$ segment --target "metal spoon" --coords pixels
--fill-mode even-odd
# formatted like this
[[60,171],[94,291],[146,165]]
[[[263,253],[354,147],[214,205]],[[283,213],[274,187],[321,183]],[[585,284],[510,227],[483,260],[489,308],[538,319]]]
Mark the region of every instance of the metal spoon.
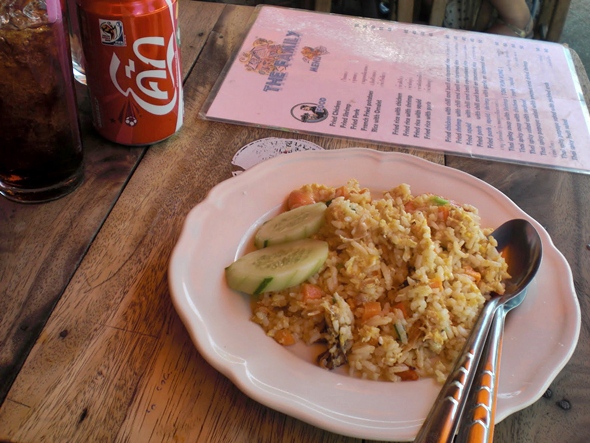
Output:
[[[505,318],[508,312],[522,303],[526,295],[526,287],[519,295],[508,301],[496,310],[481,361],[478,366],[474,382],[466,401],[466,416],[461,419],[461,423],[455,443],[476,442],[492,442],[494,430],[496,405],[500,367],[500,360],[502,347]],[[530,265],[538,267],[541,255],[541,244],[538,238],[538,260],[532,260]],[[509,269],[522,266],[522,263],[512,263],[508,260]],[[539,235],[535,232],[529,233],[527,237]],[[524,271],[520,268],[518,272]]]
[[498,244],[497,250],[502,251],[506,259],[511,277],[506,283],[506,289],[504,295],[492,297],[484,306],[465,344],[461,355],[438,396],[414,442],[417,443],[452,442],[465,406],[467,395],[474,381],[476,371],[495,314],[498,308],[503,309],[508,305],[511,309],[522,302],[526,288],[536,273],[540,264],[542,249],[540,237],[533,226],[527,220],[515,219],[504,223],[492,233]]

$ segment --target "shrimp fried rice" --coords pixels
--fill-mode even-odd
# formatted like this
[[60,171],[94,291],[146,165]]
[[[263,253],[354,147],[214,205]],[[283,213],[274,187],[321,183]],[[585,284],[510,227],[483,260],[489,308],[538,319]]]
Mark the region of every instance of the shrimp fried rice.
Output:
[[412,195],[409,185],[402,184],[374,199],[369,190],[362,188],[354,179],[344,186],[336,188],[311,183],[293,192],[315,202],[321,201],[329,203],[322,227],[313,237],[329,244],[329,257],[319,271],[304,283],[279,292],[261,293],[254,305],[252,320],[260,325],[267,334],[283,345],[290,345],[298,341],[326,344],[326,351],[317,357],[320,366],[330,369],[346,364],[350,375],[367,379],[395,381],[432,377],[441,382],[446,379],[480,311],[492,292],[502,294],[504,290],[503,280],[508,277],[507,265],[496,249],[497,243],[490,235],[492,229],[481,227],[477,209],[470,205],[456,203],[434,194]]

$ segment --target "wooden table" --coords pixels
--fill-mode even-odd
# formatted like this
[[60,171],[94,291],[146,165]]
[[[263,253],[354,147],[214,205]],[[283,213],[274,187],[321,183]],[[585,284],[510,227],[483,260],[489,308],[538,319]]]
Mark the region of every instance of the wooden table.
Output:
[[[208,122],[198,119],[198,111],[234,48],[240,43],[253,8],[180,0],[183,72],[185,77],[186,121],[181,132],[164,142],[148,148],[121,147],[105,141],[94,133],[89,122],[89,104],[82,88],[80,92],[87,174],[83,185],[71,195],[51,203],[27,206],[0,200],[0,440],[14,442],[164,442],[222,441],[227,442],[282,441],[356,441],[322,430],[272,410],[250,399],[200,357],[172,306],[167,280],[169,258],[187,212],[204,198],[214,185],[231,176],[230,159],[241,146],[267,136],[302,137],[296,134]],[[465,171],[493,184],[544,225],[571,265],[582,310],[583,324],[579,344],[572,358],[551,385],[552,398],[543,398],[497,425],[495,442],[586,442],[590,431],[590,176],[428,153],[414,153]],[[304,137],[328,149],[351,147],[359,142],[308,136]],[[576,58],[588,98],[588,78]],[[393,148],[366,144],[369,149],[389,150]]]

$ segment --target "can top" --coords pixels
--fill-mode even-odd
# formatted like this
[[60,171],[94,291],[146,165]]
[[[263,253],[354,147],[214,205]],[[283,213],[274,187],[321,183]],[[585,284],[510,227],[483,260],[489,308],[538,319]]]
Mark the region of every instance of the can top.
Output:
[[76,0],[77,3],[83,10],[104,16],[121,17],[140,16],[153,13],[157,13],[163,9],[171,8],[176,4],[177,0]]

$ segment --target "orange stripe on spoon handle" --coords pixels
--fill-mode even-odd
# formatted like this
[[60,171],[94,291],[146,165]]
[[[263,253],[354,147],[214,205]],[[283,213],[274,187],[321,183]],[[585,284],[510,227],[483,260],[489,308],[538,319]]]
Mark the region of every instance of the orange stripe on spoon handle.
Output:
[[495,420],[496,404],[499,381],[500,360],[501,356],[503,331],[506,312],[504,308],[500,307],[496,311],[484,352],[481,359],[473,386],[469,394],[465,410],[455,443],[491,443],[493,439]]

